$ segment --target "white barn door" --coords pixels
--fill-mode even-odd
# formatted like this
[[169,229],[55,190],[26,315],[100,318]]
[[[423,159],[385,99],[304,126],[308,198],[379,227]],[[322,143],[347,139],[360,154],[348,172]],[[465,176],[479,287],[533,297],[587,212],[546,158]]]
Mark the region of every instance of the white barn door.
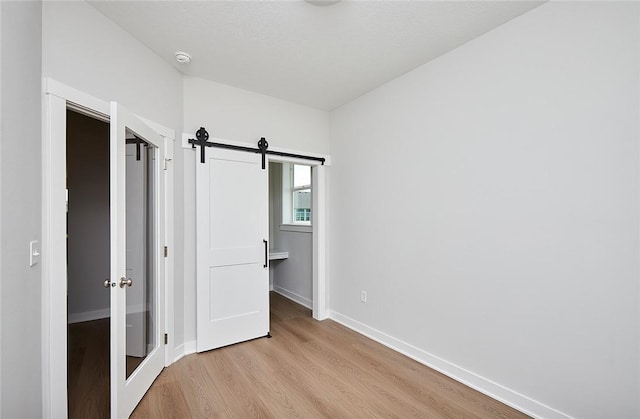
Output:
[[206,147],[205,163],[200,162],[200,149],[195,154],[196,161],[197,297],[197,353],[267,335],[269,331],[269,285],[268,262],[268,171],[262,169],[261,156],[253,153]]

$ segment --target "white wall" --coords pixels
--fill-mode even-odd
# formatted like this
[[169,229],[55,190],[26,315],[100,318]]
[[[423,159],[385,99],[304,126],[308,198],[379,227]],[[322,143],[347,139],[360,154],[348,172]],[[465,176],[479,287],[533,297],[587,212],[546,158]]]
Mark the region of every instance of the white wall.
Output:
[[185,132],[195,135],[195,131],[203,125],[212,137],[255,144],[264,136],[272,147],[294,149],[299,151],[329,154],[329,113],[260,94],[193,77],[184,77],[184,122]]
[[[130,111],[176,131],[179,135],[182,131],[182,77],[176,70],[118,26],[85,2],[47,2],[42,6],[43,75],[54,79],[105,101],[118,101]],[[182,252],[175,251],[175,313],[176,324],[175,337],[169,339],[179,346],[183,341],[182,320],[184,309],[182,305]],[[175,222],[176,250],[182,239],[182,193],[179,185],[175,191]],[[181,153],[176,153],[173,163],[176,175],[175,184],[180,185],[182,169]]]
[[[552,2],[541,6],[335,111],[332,115],[332,186],[331,307],[336,317],[394,343],[404,345],[424,360],[440,360],[444,371],[465,372],[473,384],[501,392],[502,397],[540,415],[554,416],[553,408],[571,417],[640,417],[639,390],[639,126],[639,20],[638,3]],[[368,304],[359,302],[360,290],[368,290]]]
[[[306,153],[329,154],[329,113],[267,96],[197,78],[185,77],[183,86],[184,94],[184,132],[194,135],[196,130],[203,125],[212,137],[255,145],[262,136],[267,139],[271,147],[295,150]],[[195,329],[195,200],[195,151],[190,148],[184,148],[182,157],[184,161],[183,182],[185,231],[184,240],[184,306],[191,309],[185,310],[185,342],[192,344],[196,340]]]
[[29,241],[40,240],[41,220],[41,35],[40,27],[41,2],[0,2],[0,75],[1,102],[0,153],[0,244],[1,253],[0,278],[2,289],[0,304],[2,339],[0,346],[0,384],[2,391],[0,402],[0,416],[6,418],[37,418],[42,416],[41,365],[41,272],[40,265],[29,267]]
[[[2,160],[2,142],[1,140],[3,135],[2,120],[2,92],[3,88],[2,77],[2,54],[3,46],[1,41],[2,37],[2,7],[0,7],[0,163]],[[2,171],[0,168],[0,237],[3,237],[2,230],[2,205],[3,198],[2,189]],[[3,344],[2,333],[2,311],[0,308],[0,377],[2,377],[2,348]],[[3,253],[2,248],[2,240],[0,240],[0,266],[2,266]],[[0,269],[0,301],[2,301],[2,273]],[[2,381],[0,378],[0,404],[2,401]],[[0,410],[0,418],[2,417],[2,413]]]
[[115,100],[121,103],[131,111],[170,128],[178,128],[181,124],[182,106],[181,75],[171,66],[121,28],[85,2],[52,2],[48,1],[43,3],[43,72],[45,77],[51,77],[63,83],[107,101]]
[[312,264],[313,260],[312,237],[312,232],[294,231],[284,231],[279,228],[277,250],[288,252],[288,259],[277,261],[272,261],[271,268],[273,271],[273,289],[277,292],[311,309],[313,304],[312,283]]

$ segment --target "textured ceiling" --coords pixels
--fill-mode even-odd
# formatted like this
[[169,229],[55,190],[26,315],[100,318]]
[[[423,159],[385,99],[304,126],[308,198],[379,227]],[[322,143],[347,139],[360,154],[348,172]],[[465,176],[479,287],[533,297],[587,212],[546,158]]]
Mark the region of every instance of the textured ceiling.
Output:
[[[348,102],[386,82],[415,68],[539,5],[541,1],[365,1],[343,0],[331,6],[317,7],[302,0],[280,1],[113,1],[89,1],[92,5],[185,74],[191,75],[321,109],[330,110]],[[173,55],[179,50],[189,52],[193,58],[190,65],[178,64]]]

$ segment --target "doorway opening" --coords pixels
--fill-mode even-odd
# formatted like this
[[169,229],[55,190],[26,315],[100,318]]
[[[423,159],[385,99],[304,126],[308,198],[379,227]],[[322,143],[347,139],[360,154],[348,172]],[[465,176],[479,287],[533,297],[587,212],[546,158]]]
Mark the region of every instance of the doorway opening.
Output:
[[310,318],[313,307],[313,234],[312,189],[311,166],[302,164],[274,161],[269,161],[269,257],[270,261],[269,274],[270,291],[281,295],[308,309]]
[[68,341],[67,345],[68,403],[69,418],[93,417],[98,418],[110,416],[110,291],[104,287],[104,281],[110,277],[110,234],[109,123],[67,109],[66,165],[67,211],[67,297]]

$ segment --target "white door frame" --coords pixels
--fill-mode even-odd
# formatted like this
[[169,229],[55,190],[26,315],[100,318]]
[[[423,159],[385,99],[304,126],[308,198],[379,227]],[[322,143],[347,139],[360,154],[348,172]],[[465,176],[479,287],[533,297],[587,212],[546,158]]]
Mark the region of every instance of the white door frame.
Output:
[[[66,111],[71,109],[91,117],[108,122],[110,117],[110,104],[85,93],[51,79],[45,79],[43,84],[42,167],[42,272],[43,276],[42,291],[42,373],[43,418],[66,418],[68,414],[67,407],[67,279],[66,210]],[[165,191],[166,209],[165,242],[171,249],[173,242],[173,168],[167,160],[171,161],[175,132],[150,121],[140,118],[164,137],[167,156],[164,164],[166,169]],[[173,285],[173,258],[170,252],[165,261],[165,328],[169,334],[173,335]],[[165,366],[173,362],[173,345],[165,345]]]
[[[328,229],[327,216],[326,169],[331,165],[330,156],[296,150],[272,147],[268,150],[292,154],[305,155],[326,159],[323,165],[320,161],[271,155],[267,155],[267,171],[269,162],[294,163],[312,166],[312,212],[313,216],[312,229],[312,302],[312,315],[315,320],[323,320],[329,318],[327,294],[327,262],[328,246],[327,233]],[[210,142],[220,143],[230,145],[255,148],[257,145],[218,138],[209,138]],[[188,140],[195,135],[182,133],[182,148],[193,149]],[[200,154],[200,150],[196,148],[196,152]]]

